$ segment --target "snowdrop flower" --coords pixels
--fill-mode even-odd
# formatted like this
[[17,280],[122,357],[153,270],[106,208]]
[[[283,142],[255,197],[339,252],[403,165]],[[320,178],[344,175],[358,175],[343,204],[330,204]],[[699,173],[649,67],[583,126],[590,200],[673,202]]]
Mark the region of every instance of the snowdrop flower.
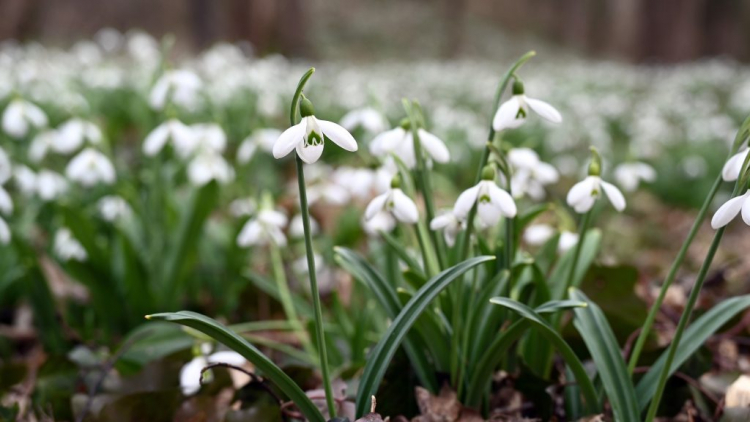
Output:
[[302,119],[300,123],[291,127],[282,133],[273,146],[273,156],[278,159],[287,155],[295,148],[298,155],[304,162],[309,164],[317,162],[323,152],[325,136],[343,149],[352,152],[357,151],[358,147],[356,141],[348,131],[336,123],[317,119],[314,115],[314,109],[312,104],[308,99],[303,97],[300,106],[300,112]]
[[[398,156],[408,168],[414,168],[416,165],[416,158],[412,133],[409,127],[409,122],[405,120],[401,126],[382,133],[374,138],[370,144],[370,153],[379,157],[383,157],[393,153]],[[417,131],[421,147],[428,158],[439,163],[447,163],[450,159],[450,154],[444,143],[441,139],[420,127]]]
[[444,239],[449,247],[454,247],[458,233],[462,230],[463,222],[456,217],[452,210],[448,210],[433,218],[430,224],[430,229],[434,231],[443,230]]
[[[361,199],[365,199],[369,197],[374,184],[376,175],[372,170],[364,168],[355,168],[343,166],[335,170],[332,178],[336,186],[344,189],[348,194],[346,200],[349,200],[348,196],[355,197]],[[388,183],[392,178],[395,172],[388,175]]]
[[30,196],[35,194],[37,190],[37,175],[29,167],[22,165],[16,165],[13,169],[13,176],[15,184],[21,193],[27,196]]
[[592,158],[589,167],[589,175],[583,180],[575,184],[568,193],[567,198],[567,203],[578,213],[584,213],[588,212],[602,195],[602,189],[611,203],[616,210],[621,212],[626,208],[626,202],[624,196],[616,186],[602,180],[600,176],[601,168],[601,159],[596,149],[592,147]]
[[241,143],[237,151],[237,162],[241,164],[248,164],[259,148],[268,153],[272,153],[274,143],[281,135],[281,131],[274,129],[257,129]]
[[103,154],[91,148],[86,148],[72,159],[66,168],[66,176],[71,180],[80,184],[85,187],[91,187],[100,183],[109,184],[115,183],[116,175],[114,167],[110,160]]
[[57,129],[55,141],[51,145],[52,150],[60,154],[69,154],[77,150],[87,141],[91,144],[95,145],[100,143],[102,138],[102,132],[94,123],[77,118],[72,118],[63,124]]
[[119,196],[113,195],[109,195],[104,197],[103,197],[98,201],[97,206],[99,213],[104,220],[109,222],[113,222],[117,220],[129,218],[132,214],[132,209],[125,199]]
[[508,159],[514,170],[511,180],[511,188],[514,197],[518,198],[522,197],[526,194],[534,200],[542,200],[545,196],[544,186],[555,183],[559,180],[559,174],[553,166],[540,160],[538,154],[530,148],[516,148],[508,151]]
[[513,85],[512,92],[513,96],[499,107],[493,119],[493,128],[498,131],[520,127],[525,121],[528,115],[530,109],[534,111],[543,118],[554,123],[562,123],[562,117],[558,111],[551,105],[541,100],[529,98],[525,95],[524,86],[520,80],[516,80]]
[[202,186],[214,180],[222,184],[230,183],[234,178],[234,170],[221,155],[219,152],[207,151],[199,154],[190,161],[187,168],[187,173],[190,183],[196,186]]
[[52,130],[43,130],[34,137],[29,147],[28,154],[29,160],[34,163],[39,163],[44,159],[47,153],[55,143],[58,135],[56,131]]
[[229,206],[230,214],[235,217],[244,217],[252,215],[256,211],[257,207],[256,201],[252,198],[240,198],[232,201]]
[[42,170],[35,176],[34,180],[36,184],[36,191],[41,200],[48,202],[55,200],[67,191],[68,187],[68,182],[63,176],[55,172],[48,170]]
[[725,164],[722,170],[722,176],[723,180],[728,181],[734,181],[738,179],[744,163],[750,150],[746,148],[732,156]]
[[201,384],[202,370],[211,364],[218,363],[224,363],[235,366],[242,366],[247,363],[246,359],[241,355],[233,351],[220,351],[207,356],[202,354],[195,357],[181,368],[180,375],[180,385],[184,395],[192,395],[200,390]]
[[31,127],[40,128],[46,126],[48,122],[46,114],[37,106],[27,101],[20,99],[14,99],[6,108],[2,117],[2,126],[4,131],[12,137],[19,139],[25,137],[28,133]]
[[170,139],[175,146],[193,145],[193,132],[188,126],[176,119],[169,119],[158,126],[147,135],[143,143],[143,151],[146,156],[155,156],[164,148]]
[[524,232],[523,237],[524,242],[529,245],[534,246],[540,246],[547,242],[555,233],[555,229],[549,225],[545,224],[534,224],[528,226]]
[[3,218],[0,217],[0,245],[8,245],[10,242],[12,235],[11,237],[11,232],[9,227]]
[[13,203],[11,198],[8,192],[0,185],[0,213],[8,215],[8,214],[12,214],[13,210]]
[[351,198],[351,194],[348,189],[336,183],[326,182],[319,182],[308,187],[307,190],[308,203],[313,204],[321,200],[325,201],[327,203],[340,206],[348,203]]
[[483,227],[490,227],[496,225],[501,217],[515,217],[517,210],[516,205],[512,197],[504,190],[498,187],[495,182],[495,169],[490,164],[483,169],[482,180],[475,186],[464,191],[458,198],[454,206],[453,213],[460,220],[465,220],[475,204],[477,205],[477,213],[480,222]]
[[558,247],[558,252],[562,254],[566,252],[572,248],[578,243],[579,239],[579,235],[576,233],[568,231],[562,231],[559,238]]
[[163,110],[169,101],[177,105],[191,110],[195,109],[200,98],[200,90],[202,86],[202,82],[198,75],[191,71],[185,70],[170,70],[165,72],[156,82],[150,93],[149,102],[152,108],[156,110]]
[[368,205],[365,212],[366,221],[372,219],[379,213],[384,211],[389,213],[399,221],[408,224],[413,224],[417,223],[419,216],[418,210],[416,205],[400,188],[400,179],[397,175],[391,182],[391,188],[384,193],[375,197]]
[[0,147],[0,185],[4,184],[12,175],[12,165],[10,159],[5,150]]
[[84,248],[78,240],[74,238],[72,232],[67,228],[60,228],[56,233],[54,239],[53,248],[56,255],[64,262],[71,260],[84,261],[87,259],[87,254]]
[[[292,219],[289,225],[289,233],[290,237],[298,239],[304,237],[304,225],[303,220],[301,214],[296,214]],[[311,235],[314,236],[319,233],[319,225],[314,218],[310,217],[310,225]]]
[[237,244],[241,247],[247,247],[255,245],[263,245],[273,241],[278,246],[285,246],[287,242],[282,230],[287,224],[287,217],[281,212],[269,209],[265,209],[260,211],[256,217],[247,221],[237,237]]
[[361,127],[366,131],[370,133],[380,133],[387,129],[387,122],[383,115],[372,107],[363,107],[365,108],[355,109],[350,111],[344,115],[340,121],[341,126],[350,131],[354,131],[357,127]]
[[[300,274],[307,274],[308,270],[308,264],[306,256],[302,256],[294,261],[292,264],[294,271]],[[325,262],[322,256],[318,253],[314,253],[313,256],[316,272],[318,275],[326,270]]]
[[614,179],[626,192],[634,192],[638,187],[641,181],[646,182],[652,182],[656,180],[656,170],[651,166],[642,162],[631,162],[621,164],[614,169]]
[[178,154],[184,158],[194,154],[199,154],[205,152],[211,152],[220,153],[224,151],[227,141],[226,135],[223,129],[218,124],[210,123],[204,123],[190,126],[193,136],[182,138],[175,138],[173,141]]
[[750,197],[750,189],[742,195],[730,199],[719,208],[714,215],[711,222],[712,228],[717,229],[725,226],[735,218],[741,212],[743,221],[748,225],[750,225],[750,201],[748,200]]
[[370,236],[377,236],[381,231],[388,232],[392,231],[396,226],[396,221],[390,213],[383,211],[376,213],[371,219],[363,218],[363,227],[366,233]]

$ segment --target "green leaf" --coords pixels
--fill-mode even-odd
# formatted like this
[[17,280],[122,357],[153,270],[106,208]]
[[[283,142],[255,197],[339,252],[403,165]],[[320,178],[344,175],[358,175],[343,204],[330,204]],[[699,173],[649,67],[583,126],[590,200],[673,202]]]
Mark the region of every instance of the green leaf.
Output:
[[[578,287],[599,252],[602,234],[600,230],[596,229],[591,229],[586,234],[576,269],[571,286]],[[558,300],[563,299],[567,294],[565,287],[566,280],[569,274],[574,256],[575,248],[571,248],[560,259],[549,278],[550,286],[553,299]]]
[[356,414],[361,417],[369,408],[371,396],[375,394],[388,366],[400,343],[417,319],[435,297],[453,281],[460,278],[464,273],[482,263],[490,261],[495,257],[482,256],[469,259],[458,264],[440,273],[428,281],[414,296],[398,315],[380,341],[375,347],[369,357],[361,379],[356,402]]
[[240,354],[253,364],[291,400],[292,400],[306,418],[313,422],[325,422],[323,415],[297,384],[267,357],[246,340],[213,319],[200,314],[188,311],[181,311],[174,313],[158,313],[146,317],[150,320],[164,320],[193,328],[209,336]]
[[582,301],[588,304],[587,307],[575,309],[574,325],[581,335],[593,359],[604,388],[610,403],[616,420],[621,421],[635,421],[640,420],[640,411],[633,386],[624,360],[621,354],[621,350],[611,329],[600,308],[581,292],[574,288],[570,288],[570,299]]
[[424,271],[417,261],[406,250],[402,242],[400,242],[389,233],[381,230],[380,234],[387,244],[409,268],[415,273],[419,275],[422,279],[426,279]]
[[[532,319],[523,319],[516,322],[494,339],[488,347],[484,349],[475,366],[468,386],[466,402],[467,406],[478,408],[481,404],[482,398],[488,387],[495,369],[504,357],[507,349],[527,331],[532,325]],[[548,313],[584,305],[580,302],[565,300],[563,301],[554,301],[543,304],[534,311],[528,311],[539,313]],[[507,298],[494,298],[492,304],[497,299],[501,302],[505,301],[524,306]]]
[[[670,371],[671,375],[716,332],[739,313],[750,307],[750,295],[745,295],[728,299],[715,306],[692,323],[685,332],[673,360]],[[660,374],[665,364],[667,351],[665,351],[638,383],[636,389],[636,394],[641,411],[645,409],[655,392]]]

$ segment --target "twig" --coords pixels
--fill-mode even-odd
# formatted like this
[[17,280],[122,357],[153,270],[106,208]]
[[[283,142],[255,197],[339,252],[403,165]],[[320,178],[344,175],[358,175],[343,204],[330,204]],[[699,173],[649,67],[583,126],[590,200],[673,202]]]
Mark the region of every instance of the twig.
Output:
[[631,333],[627,339],[622,351],[623,359],[627,362],[632,349],[633,343],[635,342],[642,330],[642,326]]
[[[710,392],[703,387],[697,380],[691,377],[684,373],[676,371],[672,375],[686,382],[697,389],[708,398],[718,406],[720,404],[720,400]],[[636,367],[634,373],[643,373],[648,371],[651,367]]]
[[201,386],[203,383],[203,374],[207,371],[217,367],[227,368],[241,372],[251,378],[251,382],[256,383],[265,391],[278,403],[280,407],[285,403],[267,384],[265,379],[241,367],[221,362],[216,363],[213,363],[201,369],[200,380]]

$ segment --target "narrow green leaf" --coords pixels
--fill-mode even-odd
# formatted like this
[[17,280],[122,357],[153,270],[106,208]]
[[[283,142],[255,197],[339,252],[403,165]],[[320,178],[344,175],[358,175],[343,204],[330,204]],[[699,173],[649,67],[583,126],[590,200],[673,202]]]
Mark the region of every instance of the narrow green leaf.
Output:
[[[601,231],[597,229],[591,229],[586,234],[574,276],[572,282],[572,287],[578,287],[583,279],[589,268],[598,254],[600,248],[601,238]],[[565,290],[565,284],[572,264],[575,248],[572,248],[562,256],[549,277],[550,287],[553,299],[560,300],[566,297],[568,293]]]
[[619,346],[610,326],[600,308],[581,292],[574,288],[570,288],[570,299],[582,301],[588,304],[587,307],[575,309],[575,316],[574,325],[581,335],[592,357],[615,416],[615,420],[622,421],[635,421],[640,420],[640,411],[631,379]]
[[[686,330],[675,355],[670,371],[671,375],[714,334],[739,313],[750,307],[750,295],[745,295],[728,299],[715,306],[692,323]],[[636,394],[641,411],[645,409],[655,393],[657,382],[665,364],[667,351],[665,351],[638,383],[636,389]]]
[[360,418],[369,408],[371,396],[375,394],[388,366],[400,343],[417,319],[435,297],[453,281],[460,278],[464,273],[482,263],[490,261],[495,257],[482,256],[469,259],[445,270],[429,280],[414,296],[395,319],[381,340],[372,351],[364,370],[360,383],[356,403],[356,413]]
[[405,250],[403,243],[394,238],[390,233],[381,230],[380,234],[387,244],[398,256],[412,271],[421,276],[422,279],[426,279],[424,271],[417,261]]
[[188,311],[181,311],[174,313],[158,313],[146,317],[150,320],[164,320],[193,328],[209,336],[240,354],[253,364],[291,400],[292,400],[307,419],[313,422],[325,422],[323,415],[297,384],[267,357],[246,340],[213,319],[200,314]]

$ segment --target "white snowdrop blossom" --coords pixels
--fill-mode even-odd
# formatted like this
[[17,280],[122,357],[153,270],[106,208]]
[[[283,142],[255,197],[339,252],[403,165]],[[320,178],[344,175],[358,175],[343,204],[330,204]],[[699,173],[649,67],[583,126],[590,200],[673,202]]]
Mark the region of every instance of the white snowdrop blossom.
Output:
[[555,235],[555,230],[552,226],[545,224],[534,224],[528,226],[525,230],[523,235],[523,239],[526,244],[533,246],[541,246],[551,238]]
[[400,183],[398,178],[394,178],[390,189],[374,198],[368,205],[365,212],[365,220],[373,219],[379,213],[384,211],[390,214],[402,223],[411,224],[417,223],[419,216],[417,207],[413,200],[406,195],[400,188]]
[[152,108],[156,110],[163,110],[169,102],[193,111],[197,106],[200,99],[200,91],[203,85],[199,76],[193,72],[188,70],[168,70],[157,81],[154,85],[149,96],[149,102]]
[[54,237],[53,248],[56,255],[64,262],[71,260],[84,261],[87,259],[87,254],[84,248],[78,240],[74,238],[72,232],[67,228],[59,228]]
[[287,241],[282,230],[287,224],[288,220],[286,215],[278,211],[268,209],[264,209],[259,212],[256,217],[247,221],[238,235],[237,240],[238,247],[247,247],[255,245],[264,245],[273,242],[278,246],[285,246]]
[[273,156],[278,159],[284,157],[296,149],[297,155],[307,164],[316,163],[322,154],[326,137],[345,150],[352,152],[357,151],[358,146],[352,135],[341,126],[333,122],[317,119],[314,115],[314,111],[309,100],[303,99],[300,109],[303,116],[301,122],[285,130],[275,142],[273,148]]
[[641,162],[630,162],[621,164],[614,169],[614,180],[627,192],[635,192],[641,182],[652,182],[656,180],[657,175],[655,169],[648,164]]
[[180,121],[176,119],[169,119],[152,130],[146,137],[143,143],[143,151],[146,156],[156,156],[167,144],[171,140],[175,149],[185,146],[192,146],[194,143],[193,139],[194,135],[190,127],[184,124]]
[[[297,214],[290,220],[288,232],[291,238],[299,239],[304,237],[304,226],[303,219],[301,214]],[[314,236],[319,233],[319,224],[314,218],[310,217],[310,227],[311,235]]]
[[600,176],[590,175],[583,180],[575,184],[567,194],[567,203],[578,213],[584,213],[588,212],[602,195],[602,189],[613,206],[618,211],[623,211],[627,205],[624,197],[620,190],[615,186],[602,180]]
[[61,174],[48,170],[44,169],[35,175],[34,179],[36,186],[36,192],[40,199],[46,202],[53,201],[62,196],[68,190],[68,182]]
[[745,224],[750,225],[750,190],[741,195],[730,199],[719,208],[714,215],[711,221],[712,228],[717,229],[725,226],[735,218],[740,213]]
[[109,195],[101,198],[97,203],[97,207],[100,215],[105,221],[112,222],[117,220],[129,218],[132,214],[132,209],[125,199],[119,196],[113,195]]
[[513,87],[513,96],[499,107],[493,119],[493,127],[497,132],[507,129],[512,129],[520,127],[526,120],[530,109],[535,112],[543,118],[553,123],[562,123],[562,117],[558,111],[551,105],[541,100],[530,98],[525,95],[523,84],[519,80],[515,80]]
[[559,180],[559,173],[553,166],[540,160],[538,154],[530,148],[516,148],[508,151],[508,160],[514,170],[511,179],[511,190],[514,197],[519,198],[527,195],[535,200],[541,200],[546,196],[544,186],[555,183]]
[[259,129],[254,131],[241,143],[237,151],[236,159],[239,164],[247,164],[259,149],[270,154],[273,150],[273,146],[276,140],[280,137],[282,132],[276,129]]
[[[406,128],[400,126],[382,133],[374,138],[370,144],[370,151],[374,156],[383,157],[393,154],[397,155],[404,163],[409,168],[413,168],[417,165],[412,132]],[[440,163],[447,163],[450,159],[450,153],[445,144],[441,139],[420,127],[417,131],[421,147],[426,157],[433,161]]]
[[510,194],[496,185],[495,180],[495,169],[487,165],[483,171],[483,179],[475,186],[464,191],[458,198],[454,206],[453,211],[454,215],[460,220],[466,220],[469,213],[475,204],[477,205],[477,214],[481,225],[485,228],[495,226],[501,217],[515,217],[517,210],[516,205]]
[[383,211],[376,213],[371,219],[363,218],[363,227],[366,233],[370,236],[377,236],[381,232],[390,232],[395,228],[397,223],[394,217],[390,213]]
[[17,165],[13,167],[13,177],[15,184],[21,193],[27,196],[33,196],[37,191],[37,176],[35,172],[25,165]]
[[184,158],[188,157],[194,154],[211,153],[222,153],[226,147],[227,141],[226,134],[219,124],[209,123],[203,123],[190,126],[193,136],[182,138],[177,138],[173,140],[176,149],[179,155]]
[[446,210],[439,215],[433,218],[430,224],[430,229],[434,231],[443,230],[444,239],[449,247],[454,247],[458,233],[463,229],[463,222],[456,217],[452,210]]
[[8,245],[10,242],[12,237],[10,229],[8,225],[5,220],[1,217],[0,218],[0,245]]
[[11,198],[8,192],[0,185],[0,213],[7,215],[12,214],[13,210],[13,203]]
[[0,147],[0,185],[4,184],[7,181],[11,178],[13,170],[11,161],[8,155],[2,147]]
[[747,148],[733,155],[725,164],[722,170],[722,176],[723,180],[728,181],[734,181],[738,179],[744,163],[750,150]]
[[56,131],[52,130],[42,130],[33,139],[28,150],[28,156],[30,161],[34,163],[38,163],[42,161],[55,143],[58,135]]
[[11,101],[4,111],[2,118],[2,127],[5,132],[12,137],[18,139],[25,137],[29,132],[32,127],[37,128],[41,128],[47,125],[48,121],[46,114],[37,106],[27,101],[20,99],[16,99]]
[[211,364],[218,363],[224,363],[235,366],[242,366],[247,363],[246,359],[241,355],[233,351],[220,351],[207,356],[202,354],[195,357],[181,368],[180,373],[180,386],[184,395],[191,395],[196,393],[200,390],[201,382],[202,370]]
[[[348,196],[354,197],[360,199],[365,199],[370,197],[376,180],[376,172],[366,168],[356,168],[343,166],[336,169],[332,177],[335,185],[345,190],[348,194],[345,201],[349,200]],[[387,175],[387,181],[384,185],[386,189],[381,189],[380,192],[387,189],[387,184],[397,172],[392,172]]]
[[350,111],[344,115],[340,121],[341,126],[350,131],[352,131],[359,127],[370,133],[380,133],[387,129],[387,121],[383,115],[378,111],[371,107],[363,107],[365,108],[355,109]]
[[231,182],[235,175],[234,170],[231,166],[220,153],[212,151],[208,151],[197,154],[189,163],[187,169],[188,180],[195,186],[202,186],[215,179],[218,183],[225,184]]
[[254,198],[240,198],[232,201],[229,206],[229,210],[231,215],[235,217],[244,217],[251,216],[255,212],[257,208],[257,204]]
[[578,243],[579,239],[579,235],[576,233],[568,231],[562,231],[559,238],[558,247],[558,252],[562,254],[566,252],[572,248]]
[[85,187],[91,187],[100,183],[111,184],[115,182],[116,176],[115,168],[110,160],[103,154],[91,148],[86,148],[77,155],[71,160],[66,168],[66,176],[71,180],[80,184]]
[[102,137],[102,132],[94,123],[77,118],[72,118],[61,125],[56,131],[56,136],[54,141],[50,146],[53,151],[60,154],[69,154],[77,150],[87,142],[93,145],[100,144]]

